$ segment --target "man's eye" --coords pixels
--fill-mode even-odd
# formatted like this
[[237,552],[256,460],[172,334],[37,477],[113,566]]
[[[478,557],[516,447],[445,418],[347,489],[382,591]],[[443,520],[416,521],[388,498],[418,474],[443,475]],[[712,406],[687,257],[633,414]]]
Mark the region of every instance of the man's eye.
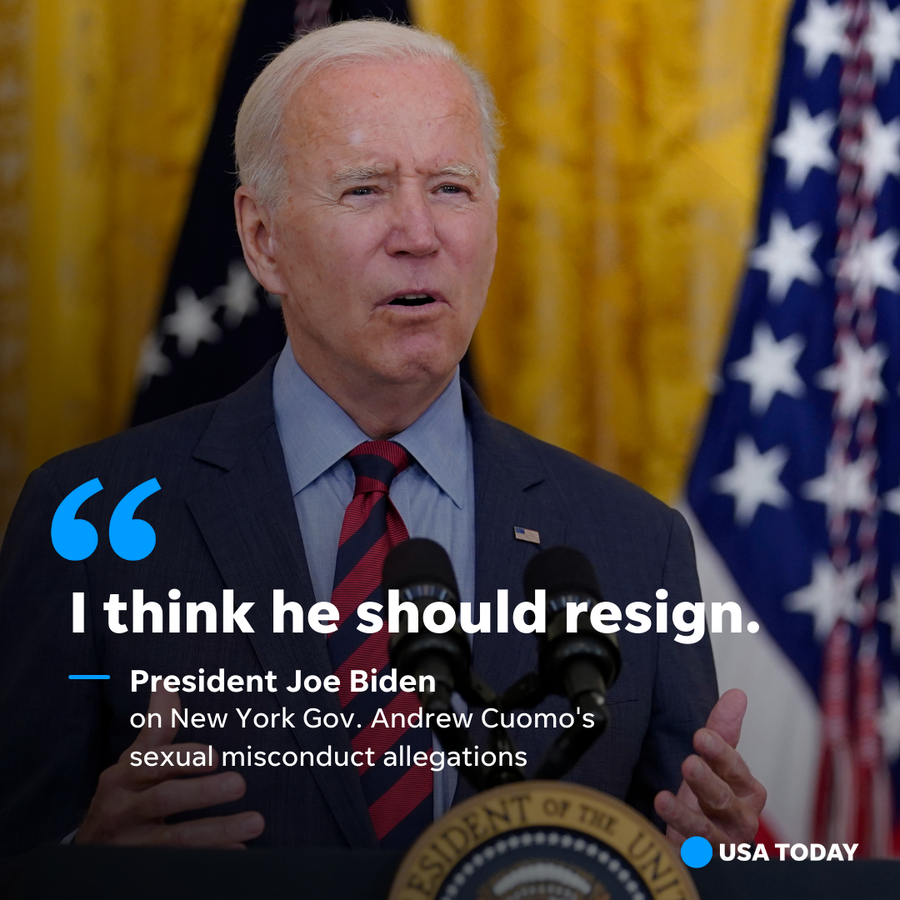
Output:
[[349,194],[353,196],[365,196],[374,193],[374,188],[369,186],[364,186],[352,189]]
[[464,188],[458,185],[450,184],[446,184],[440,186],[438,190],[442,193],[452,194],[464,192]]

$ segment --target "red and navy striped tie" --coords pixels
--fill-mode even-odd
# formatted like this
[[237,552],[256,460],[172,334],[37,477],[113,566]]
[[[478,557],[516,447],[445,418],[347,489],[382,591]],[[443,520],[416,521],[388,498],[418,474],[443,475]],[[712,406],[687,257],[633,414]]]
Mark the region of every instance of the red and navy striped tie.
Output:
[[[334,673],[339,676],[339,700],[344,711],[354,713],[351,742],[355,750],[373,749],[371,766],[365,764],[358,769],[375,832],[383,848],[407,848],[433,820],[433,777],[430,766],[407,765],[408,753],[431,750],[432,744],[429,729],[399,727],[420,705],[415,693],[350,692],[350,670],[384,674],[388,668],[388,634],[386,626],[373,635],[358,631],[359,618],[354,614],[358,606],[369,599],[381,603],[382,566],[389,550],[410,536],[388,493],[394,477],[411,463],[406,450],[397,443],[381,440],[362,443],[347,455],[356,475],[354,495],[345,512],[338,548],[332,602],[340,613],[338,629],[329,636],[328,645]],[[381,707],[390,726],[392,714],[403,713],[397,728],[373,724],[373,716]],[[404,765],[385,766],[385,753],[402,749]]]

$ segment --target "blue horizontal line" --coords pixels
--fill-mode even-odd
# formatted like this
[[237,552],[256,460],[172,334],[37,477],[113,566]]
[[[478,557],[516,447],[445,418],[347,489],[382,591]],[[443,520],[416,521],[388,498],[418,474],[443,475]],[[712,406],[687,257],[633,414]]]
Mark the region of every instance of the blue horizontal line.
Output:
[[70,680],[109,680],[111,676],[109,675],[69,675],[68,678]]

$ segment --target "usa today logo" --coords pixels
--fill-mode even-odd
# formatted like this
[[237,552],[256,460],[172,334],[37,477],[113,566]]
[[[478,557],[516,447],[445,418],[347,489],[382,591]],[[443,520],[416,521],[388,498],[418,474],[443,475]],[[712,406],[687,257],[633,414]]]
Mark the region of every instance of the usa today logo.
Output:
[[[833,844],[775,843],[777,855],[770,858],[779,861],[793,860],[798,861],[852,861],[859,844]],[[770,861],[769,850],[762,844],[723,844],[719,844],[719,858],[724,862],[739,861]],[[702,868],[710,862],[713,856],[713,848],[709,841],[703,837],[695,836],[686,840],[681,846],[681,858],[689,868]]]

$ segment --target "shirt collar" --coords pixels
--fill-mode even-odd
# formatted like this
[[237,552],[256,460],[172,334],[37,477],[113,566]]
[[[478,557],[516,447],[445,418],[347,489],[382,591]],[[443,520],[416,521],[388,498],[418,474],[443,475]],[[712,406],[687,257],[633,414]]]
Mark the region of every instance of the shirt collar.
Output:
[[[312,381],[296,361],[288,340],[276,364],[273,379],[273,399],[276,424],[284,452],[291,489],[294,496],[344,458],[348,452],[368,438],[344,410]],[[465,505],[468,457],[467,427],[463,408],[458,368],[450,384],[426,411],[410,426],[392,439],[403,446],[459,509]]]

